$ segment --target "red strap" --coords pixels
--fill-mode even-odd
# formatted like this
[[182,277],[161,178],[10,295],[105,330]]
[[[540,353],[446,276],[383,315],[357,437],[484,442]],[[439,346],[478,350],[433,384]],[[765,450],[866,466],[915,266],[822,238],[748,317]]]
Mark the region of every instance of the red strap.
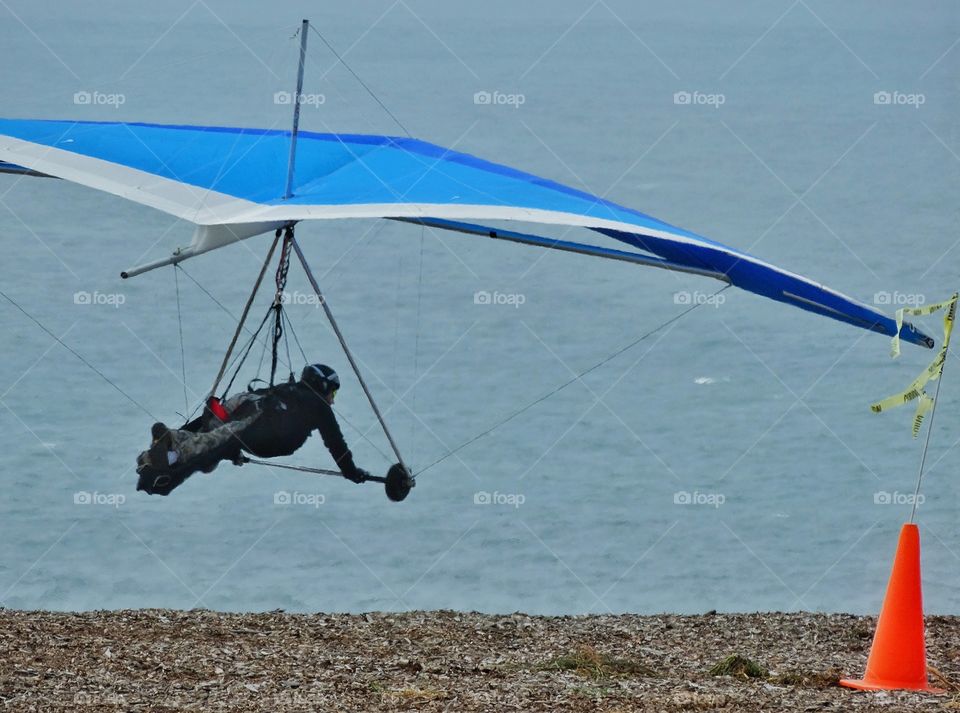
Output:
[[229,415],[217,396],[211,396],[208,402],[208,407],[213,414],[216,417],[223,422],[227,422],[229,419]]

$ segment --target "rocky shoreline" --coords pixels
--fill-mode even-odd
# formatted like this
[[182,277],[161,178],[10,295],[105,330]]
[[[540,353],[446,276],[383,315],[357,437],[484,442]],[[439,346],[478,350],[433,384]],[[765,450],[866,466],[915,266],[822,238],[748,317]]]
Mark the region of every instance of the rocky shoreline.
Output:
[[547,617],[518,614],[500,616],[446,611],[356,615],[232,614],[207,611],[136,610],[69,613],[0,610],[0,709],[18,711],[579,711],[960,711],[960,617],[928,616],[927,646],[932,680],[949,692],[938,696],[904,692],[863,693],[837,687],[838,676],[862,675],[876,620],[852,615],[793,613]]

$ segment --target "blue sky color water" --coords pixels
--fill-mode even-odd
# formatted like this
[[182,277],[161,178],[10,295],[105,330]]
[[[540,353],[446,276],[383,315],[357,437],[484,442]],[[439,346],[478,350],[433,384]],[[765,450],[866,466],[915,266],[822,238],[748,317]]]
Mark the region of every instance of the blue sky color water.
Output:
[[[21,608],[80,609],[161,606],[247,610],[342,611],[441,608],[558,613],[775,610],[878,611],[900,523],[908,517],[922,443],[909,438],[910,412],[873,416],[866,405],[905,386],[933,355],[911,347],[893,363],[887,339],[733,290],[707,302],[718,285],[704,279],[388,223],[303,224],[297,232],[409,462],[419,468],[681,311],[693,300],[705,305],[430,471],[403,505],[389,503],[378,488],[230,464],[191,480],[166,500],[134,492],[133,458],[146,442],[153,415],[173,423],[184,410],[183,373],[191,402],[208,389],[235,324],[187,275],[180,276],[186,363],[181,364],[174,277],[170,268],[122,283],[119,271],[189,243],[192,226],[112,197],[58,181],[0,177],[1,288],[151,412],[143,413],[3,300],[0,375],[0,605]],[[209,2],[60,4],[11,1],[0,7],[0,37],[11,61],[0,76],[5,115],[286,128],[296,63],[295,31],[304,13],[412,134],[581,188],[739,248],[885,308],[946,298],[956,287],[957,95],[960,19],[951,3],[672,3],[589,2],[523,3],[360,2],[318,9],[302,3]],[[960,368],[950,356],[919,506],[927,610],[955,614],[960,606],[956,419]],[[310,39],[302,125],[312,131],[403,133],[314,35]],[[385,472],[387,446],[303,278],[292,271],[290,313],[309,357],[332,364],[345,376],[338,403],[360,465]],[[230,311],[239,312],[268,244],[259,238],[188,262],[185,271]],[[329,467],[329,457],[315,438],[291,462]]]

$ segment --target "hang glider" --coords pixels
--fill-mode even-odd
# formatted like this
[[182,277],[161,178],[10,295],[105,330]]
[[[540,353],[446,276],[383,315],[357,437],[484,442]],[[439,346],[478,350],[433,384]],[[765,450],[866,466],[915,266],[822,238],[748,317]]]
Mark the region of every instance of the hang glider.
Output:
[[[294,163],[290,131],[136,123],[0,119],[0,172],[52,176],[101,190],[176,216],[197,225],[192,244],[159,261],[128,270],[124,277],[178,262],[234,242],[304,220],[362,218],[392,219],[550,249],[564,250],[715,278],[756,294],[891,337],[898,330],[894,319],[866,304],[748,254],[601,198],[506,166],[415,139],[386,136],[298,132]],[[488,227],[475,221],[511,221],[589,230],[631,248],[626,250]],[[899,333],[904,341],[932,348],[934,340],[906,322]]]

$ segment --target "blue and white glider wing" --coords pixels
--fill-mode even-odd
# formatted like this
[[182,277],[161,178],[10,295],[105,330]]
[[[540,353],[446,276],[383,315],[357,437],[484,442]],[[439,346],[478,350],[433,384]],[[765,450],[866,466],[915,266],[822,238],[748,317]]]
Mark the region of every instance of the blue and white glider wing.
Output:
[[[892,337],[896,330],[895,321],[877,310],[807,278],[645,214],[552,181],[419,140],[399,137],[299,132],[292,196],[284,199],[290,138],[289,131],[108,122],[84,122],[0,119],[0,171],[49,175],[105,191],[168,213],[199,225],[190,254],[196,254],[296,221],[311,219],[386,218],[410,220],[438,227],[560,249],[586,248],[592,254],[716,277],[748,291]],[[494,220],[586,228],[641,250],[643,254],[494,230],[471,222]],[[904,340],[932,348],[933,340],[906,323],[900,332]]]

